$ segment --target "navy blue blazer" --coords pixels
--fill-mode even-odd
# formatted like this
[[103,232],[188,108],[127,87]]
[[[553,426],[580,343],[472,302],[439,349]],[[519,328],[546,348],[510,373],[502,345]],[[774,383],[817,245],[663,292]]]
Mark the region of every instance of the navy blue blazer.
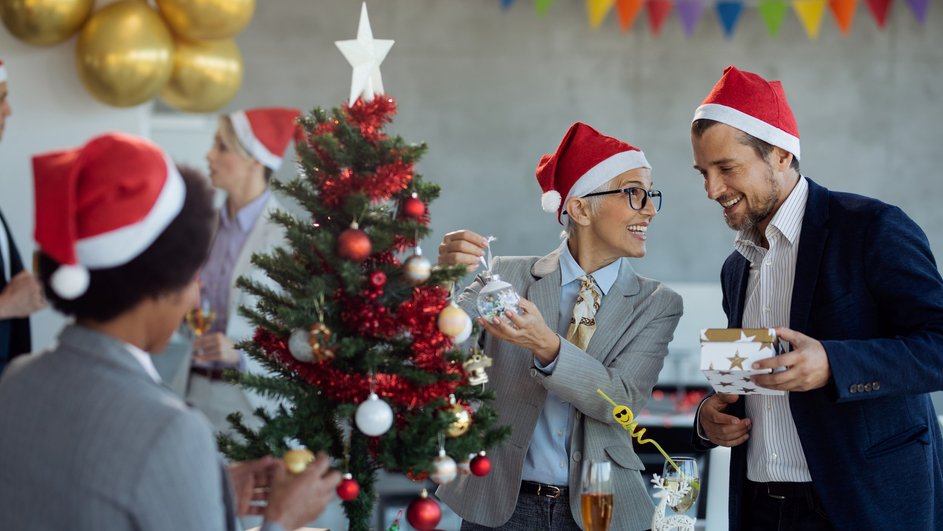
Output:
[[[8,362],[14,357],[31,351],[31,332],[28,318],[0,320],[0,374]],[[0,213],[0,237],[7,239],[10,255],[10,274],[11,278],[24,269],[21,259],[2,213]],[[6,287],[7,281],[0,273],[0,292]]]
[[[826,387],[807,392],[789,392],[790,407],[814,485],[829,519],[837,529],[872,529],[943,530],[943,440],[929,393],[943,389],[943,283],[925,234],[901,209],[864,196],[830,191],[808,179],[809,193],[800,236],[789,327],[822,342],[828,356],[832,375]],[[722,271],[723,304],[729,327],[741,327],[750,263],[736,251],[727,258]],[[730,471],[730,531],[741,530],[745,499],[746,443],[732,449]],[[746,405],[742,399],[729,407],[731,414],[744,418]],[[702,450],[711,447],[695,435],[695,446]]]

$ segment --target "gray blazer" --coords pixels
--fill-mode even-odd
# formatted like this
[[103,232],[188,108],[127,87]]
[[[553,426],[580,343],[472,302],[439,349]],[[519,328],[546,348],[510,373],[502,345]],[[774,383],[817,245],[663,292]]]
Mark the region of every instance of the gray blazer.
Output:
[[222,466],[209,425],[201,413],[189,408],[166,387],[154,382],[122,344],[109,336],[72,324],[61,333],[58,346],[48,352],[19,358],[10,365],[0,381],[0,529],[15,530],[201,531],[235,529],[228,475]]
[[[488,373],[497,396],[494,403],[499,424],[512,426],[511,438],[489,453],[494,466],[491,473],[484,477],[466,476],[438,488],[436,495],[464,519],[489,527],[497,527],[509,521],[517,503],[525,455],[549,389],[575,408],[573,427],[570,437],[570,462],[569,473],[570,505],[574,518],[582,526],[580,510],[580,479],[582,460],[608,460],[614,464],[613,483],[615,510],[611,528],[615,531],[649,529],[654,508],[640,473],[644,466],[632,448],[627,432],[612,418],[612,406],[595,391],[600,388],[617,403],[629,406],[637,415],[647,401],[667,353],[667,347],[682,313],[681,297],[657,281],[638,276],[626,259],[622,259],[617,280],[604,299],[597,315],[597,328],[585,352],[563,338],[553,374],[548,376],[534,367],[532,353],[485,334],[483,351],[495,359]],[[543,257],[497,257],[492,270],[514,286],[518,293],[535,303],[543,316],[555,330],[560,310],[561,277],[560,258],[562,247]],[[461,295],[460,304],[471,315],[476,315],[475,302],[483,283],[480,276]]]

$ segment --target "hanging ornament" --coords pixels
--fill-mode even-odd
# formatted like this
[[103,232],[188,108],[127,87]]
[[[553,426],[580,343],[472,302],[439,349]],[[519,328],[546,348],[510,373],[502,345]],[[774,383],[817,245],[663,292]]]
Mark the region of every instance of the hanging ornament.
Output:
[[299,328],[292,331],[288,343],[288,347],[291,354],[295,359],[301,362],[308,363],[313,362],[315,358],[310,342],[310,335],[308,331]]
[[436,484],[443,485],[452,481],[457,477],[457,466],[455,461],[447,455],[444,449],[440,449],[439,454],[433,461],[433,471],[430,475],[430,479]]
[[356,410],[355,418],[355,422],[359,430],[366,435],[373,437],[380,436],[387,432],[392,425],[393,421],[393,412],[390,406],[384,401],[380,399],[376,393],[371,392],[367,400],[361,403]]
[[472,415],[468,407],[462,404],[453,401],[449,409],[450,413],[454,416],[454,420],[449,426],[447,430],[447,435],[452,438],[460,437],[468,431],[472,423]]
[[413,193],[411,197],[405,200],[402,205],[402,212],[404,216],[420,221],[422,221],[426,212],[426,206],[424,202],[416,196],[418,194]]
[[449,337],[456,337],[463,333],[470,318],[466,312],[453,301],[442,310],[439,314],[437,322],[440,332]]
[[353,479],[352,474],[346,473],[337,488],[336,491],[339,498],[344,501],[351,501],[357,498],[359,494],[360,488],[357,481]]
[[478,258],[486,268],[482,276],[487,282],[477,296],[476,305],[480,316],[491,322],[496,317],[507,318],[503,315],[507,309],[519,314],[520,310],[518,305],[520,298],[511,284],[501,280],[499,275],[492,273],[491,268],[492,264],[490,243],[497,238],[490,236],[486,240],[486,256]]
[[314,460],[314,454],[306,448],[298,448],[285,452],[282,458],[287,470],[293,474],[300,474],[306,469],[307,465]]
[[373,271],[369,276],[369,281],[371,286],[378,289],[384,287],[387,281],[387,275],[382,271]]
[[333,333],[324,323],[316,323],[311,325],[309,332],[309,346],[312,353],[319,363],[334,358],[335,356],[333,349],[330,347]]
[[406,515],[408,523],[416,529],[420,531],[430,531],[435,529],[441,518],[441,509],[436,501],[430,498],[426,489],[423,489],[418,498],[414,499],[408,506]]
[[485,451],[481,451],[470,463],[470,469],[473,474],[480,477],[486,476],[492,470],[492,464],[490,458],[487,456]]
[[484,354],[476,347],[473,351],[473,354],[463,364],[463,368],[468,375],[468,383],[471,385],[483,385],[489,381],[487,373],[485,371],[486,368],[491,367],[493,362],[491,358]]
[[468,340],[471,335],[473,331],[473,323],[470,317],[466,321],[465,327],[460,334],[452,338],[454,344],[459,344],[463,343]]
[[423,283],[430,277],[432,265],[422,254],[421,248],[417,245],[414,255],[408,258],[403,265],[404,276],[411,284],[416,285]]
[[369,238],[366,233],[359,229],[359,226],[356,221],[351,223],[350,227],[341,233],[338,238],[338,254],[342,257],[355,262],[361,262],[369,256],[372,250],[372,246]]

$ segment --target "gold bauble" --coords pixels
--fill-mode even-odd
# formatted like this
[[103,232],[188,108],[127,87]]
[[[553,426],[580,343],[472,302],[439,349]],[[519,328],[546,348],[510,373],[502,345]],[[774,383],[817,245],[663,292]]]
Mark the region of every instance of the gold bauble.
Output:
[[447,429],[448,436],[454,438],[465,434],[471,426],[472,421],[472,417],[467,408],[461,404],[457,403],[450,406],[450,411],[454,416],[454,420]]
[[94,0],[0,0],[0,17],[8,30],[17,38],[31,45],[46,46],[59,43],[71,37],[87,20],[95,4]]
[[174,55],[173,72],[169,82],[160,91],[160,98],[171,107],[185,112],[213,112],[223,107],[233,98],[240,87],[243,77],[243,65],[241,53],[234,40],[230,39],[202,42],[185,40],[178,37],[175,41],[176,46]]
[[255,0],[157,0],[157,5],[175,34],[193,40],[210,40],[231,38],[243,30],[250,21],[253,15],[255,7]]
[[309,450],[305,448],[296,449],[290,450],[284,453],[282,458],[287,470],[291,473],[298,474],[303,473],[308,464],[314,460],[314,454]]
[[170,77],[173,69],[173,57],[174,45],[172,36],[158,13],[141,0],[122,0],[98,10],[87,22],[79,35],[76,47],[76,64],[81,81],[89,92],[97,99],[109,105],[120,107],[127,107],[141,104],[155,97]]

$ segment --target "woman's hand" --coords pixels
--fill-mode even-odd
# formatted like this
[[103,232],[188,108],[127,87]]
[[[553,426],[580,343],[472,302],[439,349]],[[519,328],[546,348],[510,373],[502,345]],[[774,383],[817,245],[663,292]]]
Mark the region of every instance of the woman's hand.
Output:
[[519,305],[522,312],[520,315],[510,310],[505,310],[505,319],[496,316],[491,322],[479,317],[478,321],[489,334],[531,351],[540,361],[545,366],[557,358],[560,347],[560,338],[545,322],[541,314],[535,304],[521,297]]

